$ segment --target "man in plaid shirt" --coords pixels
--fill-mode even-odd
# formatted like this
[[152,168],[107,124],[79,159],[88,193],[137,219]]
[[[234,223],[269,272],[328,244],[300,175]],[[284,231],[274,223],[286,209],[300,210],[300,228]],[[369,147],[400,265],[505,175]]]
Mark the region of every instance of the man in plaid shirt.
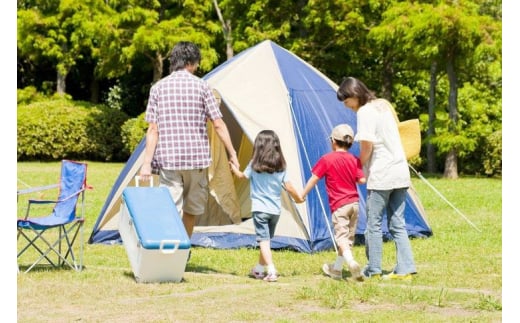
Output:
[[170,58],[170,68],[171,74],[154,84],[150,91],[145,117],[149,125],[146,135],[146,143],[144,161],[140,171],[140,178],[145,181],[149,180],[152,173],[152,168],[159,170],[160,186],[167,186],[170,190],[189,237],[191,237],[197,215],[204,214],[208,196],[208,183],[207,168],[211,164],[210,147],[207,130],[207,120],[211,121],[216,132],[226,148],[230,162],[239,168],[239,163],[226,125],[222,119],[222,115],[218,103],[209,86],[205,81],[193,74],[198,67],[201,57],[198,47],[190,42],[179,42],[172,50]]

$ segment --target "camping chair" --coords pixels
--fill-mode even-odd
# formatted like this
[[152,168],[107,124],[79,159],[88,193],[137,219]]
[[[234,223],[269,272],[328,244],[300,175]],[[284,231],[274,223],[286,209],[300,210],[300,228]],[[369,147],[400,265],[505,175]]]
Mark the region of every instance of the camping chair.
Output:
[[[48,189],[56,184],[59,188],[58,200],[41,200],[29,199],[25,217],[17,220],[18,239],[18,248],[22,244],[19,240],[22,236],[23,247],[18,253],[18,260],[20,263],[20,257],[25,254],[24,259],[31,259],[36,253],[35,260],[25,269],[26,273],[42,262],[55,268],[67,266],[77,271],[81,271],[83,262],[83,226],[85,218],[84,198],[85,190],[91,188],[86,183],[86,176],[87,164],[75,161],[63,160],[61,164],[61,172],[59,183],[38,188],[33,188],[23,191],[18,191],[18,194],[30,193]],[[38,212],[42,214],[42,209],[37,207],[30,208],[34,205],[48,205],[55,204],[51,213],[45,216],[33,214]],[[76,255],[77,248],[73,248],[79,233],[79,251]],[[80,205],[80,214],[76,212],[78,201]]]

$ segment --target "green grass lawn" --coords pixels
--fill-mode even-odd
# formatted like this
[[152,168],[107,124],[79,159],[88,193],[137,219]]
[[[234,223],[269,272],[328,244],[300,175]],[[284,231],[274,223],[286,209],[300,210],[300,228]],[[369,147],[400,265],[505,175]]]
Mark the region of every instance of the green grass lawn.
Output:
[[[282,278],[276,283],[267,283],[248,278],[247,274],[258,258],[258,249],[217,250],[204,248],[192,248],[192,255],[182,283],[142,284],[136,283],[124,247],[120,245],[84,245],[84,271],[36,269],[26,274],[17,274],[17,314],[19,322],[289,322],[502,322],[502,180],[485,178],[461,178],[457,180],[447,180],[427,175],[427,181],[432,185],[464,215],[459,214],[423,181],[413,175],[413,182],[427,214],[427,219],[433,231],[433,237],[411,240],[418,272],[412,282],[367,281],[359,284],[346,279],[338,281],[325,277],[321,272],[321,265],[334,259],[334,251],[307,254],[290,251],[275,251],[273,257]],[[87,192],[85,238],[88,239],[101,208],[123,164],[88,162],[88,182],[95,188]],[[25,163],[17,163],[18,189],[50,184],[58,180],[60,163]],[[395,249],[390,241],[384,245],[384,270],[390,270],[395,262]],[[354,255],[364,265],[366,261],[363,246],[354,246]],[[28,196],[20,196],[17,205],[18,217],[23,213]],[[38,197],[53,198],[52,191]],[[345,269],[344,276],[350,276]]]

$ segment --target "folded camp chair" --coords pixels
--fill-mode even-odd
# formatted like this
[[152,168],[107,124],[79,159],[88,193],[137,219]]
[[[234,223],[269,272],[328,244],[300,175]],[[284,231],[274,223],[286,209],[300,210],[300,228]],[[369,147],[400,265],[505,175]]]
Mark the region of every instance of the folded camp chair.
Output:
[[[83,236],[85,190],[90,188],[86,182],[86,176],[87,164],[68,160],[63,160],[61,164],[61,173],[59,181],[59,192],[57,200],[39,200],[29,199],[25,217],[17,220],[18,239],[18,267],[21,260],[32,259],[25,272],[29,272],[36,264],[49,265],[55,268],[60,267],[68,267],[81,272],[83,263]],[[46,205],[55,204],[52,213],[45,215],[35,213],[42,213],[42,209],[32,205]],[[79,252],[75,253],[78,248],[74,244],[79,233]],[[36,192],[39,188],[31,188],[26,191]],[[49,189],[52,185],[41,187],[41,190]],[[19,195],[27,192],[19,191]],[[76,208],[80,209],[78,216]]]

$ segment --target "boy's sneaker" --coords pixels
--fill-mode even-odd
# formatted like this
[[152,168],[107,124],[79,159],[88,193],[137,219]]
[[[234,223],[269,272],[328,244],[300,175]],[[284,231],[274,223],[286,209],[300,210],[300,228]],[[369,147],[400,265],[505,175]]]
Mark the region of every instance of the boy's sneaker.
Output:
[[361,268],[357,262],[353,260],[352,262],[348,264],[349,270],[351,273],[352,278],[358,281],[363,281],[364,279],[363,275],[361,275]]
[[398,280],[411,281],[412,279],[412,275],[411,273],[405,274],[397,274],[393,272],[392,273],[385,275],[382,276],[382,279],[385,280]]
[[342,271],[335,270],[333,264],[324,264],[322,267],[323,272],[327,275],[334,279],[338,280],[342,279]]
[[276,273],[268,273],[263,279],[264,281],[269,282],[276,282],[278,279],[278,274]]
[[265,273],[263,272],[259,272],[255,271],[255,268],[254,268],[252,269],[251,270],[249,276],[256,279],[264,279],[265,275]]

